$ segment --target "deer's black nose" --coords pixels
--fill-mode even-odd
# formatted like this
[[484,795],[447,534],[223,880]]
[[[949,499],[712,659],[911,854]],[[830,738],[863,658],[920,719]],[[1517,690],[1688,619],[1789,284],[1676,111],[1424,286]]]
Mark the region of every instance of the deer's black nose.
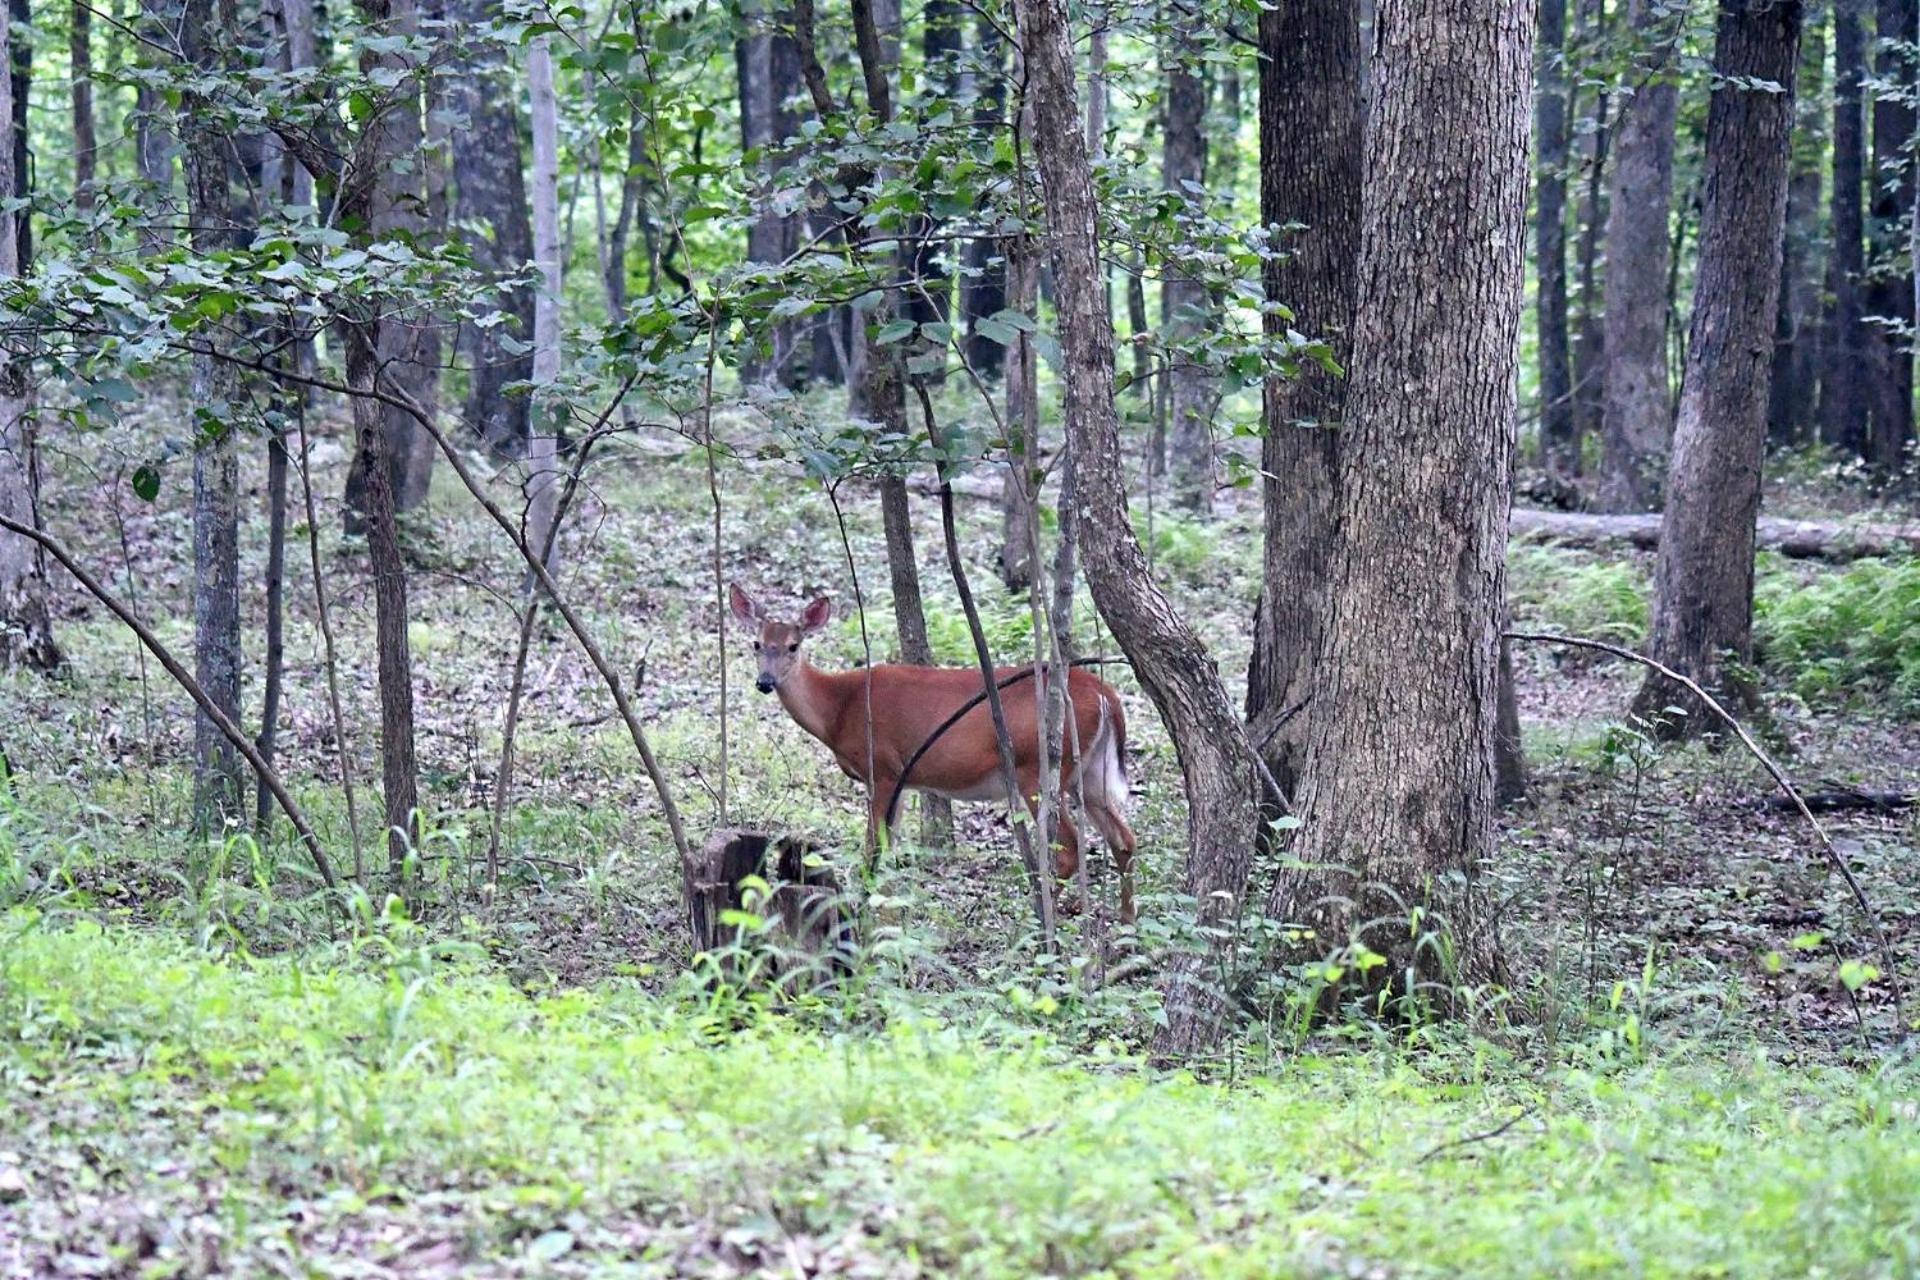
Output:
[[773,677],[763,673],[757,678],[756,687],[761,694],[771,694],[775,689],[776,683]]

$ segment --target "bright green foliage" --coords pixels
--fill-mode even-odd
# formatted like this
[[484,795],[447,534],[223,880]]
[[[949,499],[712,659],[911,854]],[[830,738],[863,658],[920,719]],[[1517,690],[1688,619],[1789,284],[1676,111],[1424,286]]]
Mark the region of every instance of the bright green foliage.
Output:
[[1537,542],[1517,542],[1510,548],[1508,560],[1508,595],[1518,621],[1573,635],[1633,645],[1643,642],[1650,624],[1649,585],[1646,573],[1632,560],[1613,560]]
[[1905,716],[1920,714],[1920,559],[1862,559],[1837,572],[1799,573],[1777,556],[1762,559],[1756,589],[1755,639],[1760,661],[1789,680],[1796,692],[1810,699],[1859,702]]
[[730,1004],[664,1003],[617,989],[534,998],[398,940],[320,959],[219,959],[149,934],[14,917],[0,952],[0,1069],[14,1098],[1,1147],[19,1152],[31,1196],[0,1206],[0,1226],[57,1222],[45,1209],[102,1166],[140,1188],[171,1221],[212,1213],[235,1274],[359,1218],[440,1232],[463,1261],[554,1259],[665,1276],[700,1242],[727,1240],[775,1273],[793,1248],[837,1247],[909,1275],[1157,1277],[1319,1275],[1895,1276],[1920,1268],[1920,1136],[1911,1077],[1783,1068],[1762,1061],[1603,1059],[1535,1078],[1487,1076],[1476,1055],[1302,1057],[1232,1087],[1151,1073],[1124,1059],[1073,1066],[1045,1040],[912,1021],[831,1037]]

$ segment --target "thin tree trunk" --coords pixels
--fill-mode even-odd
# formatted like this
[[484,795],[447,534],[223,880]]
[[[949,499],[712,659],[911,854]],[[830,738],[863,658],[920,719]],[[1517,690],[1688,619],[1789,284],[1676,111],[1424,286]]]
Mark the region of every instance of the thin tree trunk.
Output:
[[[419,396],[402,363],[417,352],[411,327],[394,316],[375,316],[347,326],[347,381],[354,390],[353,409],[365,526],[373,584],[381,721],[381,747],[389,880],[395,892],[407,891],[409,857],[418,846],[420,827],[406,573],[398,525],[400,468],[393,459],[406,457],[416,438],[432,439],[410,415],[370,395],[377,390],[420,405],[425,414],[433,414],[432,401]],[[367,207],[367,231],[374,237],[419,233],[418,173],[395,162],[420,150],[421,130],[417,108],[404,99],[369,124],[361,145],[375,173]],[[389,36],[412,37],[418,26],[414,0],[362,0],[363,15]],[[376,66],[399,81],[418,74],[404,52],[377,54]]]
[[[1028,442],[1038,442],[1037,423],[1039,408],[1037,352],[1029,334],[1021,330],[1011,344],[1005,367],[1006,428],[1008,439],[1007,464],[1002,474],[1000,572],[1002,582],[1011,594],[1026,590],[1033,582],[1034,568],[1027,530],[1037,489],[1034,477],[1040,466],[1040,457],[1028,452]],[[1004,251],[1010,308],[1034,316],[1038,306],[1039,261],[1031,242],[1024,237],[1009,237]]]
[[1920,0],[1877,0],[1875,80],[1887,88],[1875,95],[1872,108],[1871,265],[1866,300],[1871,378],[1866,459],[1884,473],[1898,469],[1913,438],[1913,331],[1915,318],[1914,275],[1907,251],[1915,194],[1914,155],[1915,124],[1913,67],[1920,36]]
[[[1267,331],[1280,336],[1290,327],[1326,340],[1343,369],[1349,362],[1359,243],[1362,126],[1360,26],[1356,0],[1334,0],[1316,5],[1282,5],[1261,14],[1260,151],[1261,222],[1269,226],[1300,225],[1301,231],[1281,233],[1287,256],[1266,261],[1265,294],[1292,309],[1292,320],[1268,314]],[[1337,535],[1335,505],[1338,452],[1347,398],[1347,378],[1308,365],[1296,377],[1268,379],[1263,395],[1263,575],[1248,686],[1247,717],[1281,788],[1294,792],[1304,763],[1306,718],[1296,713],[1277,733],[1271,728],[1315,688],[1315,663],[1326,607],[1326,578]]]
[[1815,398],[1820,370],[1819,283],[1816,264],[1820,230],[1820,201],[1828,139],[1824,86],[1827,47],[1822,26],[1816,23],[1804,35],[1799,74],[1792,173],[1789,183],[1786,232],[1783,244],[1780,297],[1770,382],[1769,439],[1782,446],[1809,443],[1814,438]]
[[[1175,502],[1190,512],[1210,512],[1214,486],[1211,425],[1217,394],[1214,380],[1200,360],[1177,349],[1193,342],[1208,330],[1211,307],[1206,288],[1181,261],[1169,261],[1163,270],[1161,295],[1164,325],[1173,350],[1170,383],[1168,466]],[[1178,29],[1167,37],[1170,44],[1163,55],[1169,62],[1163,144],[1163,188],[1196,214],[1205,202],[1198,192],[1206,180],[1207,146],[1205,128],[1207,93],[1194,58],[1193,33]]]
[[74,199],[76,208],[84,213],[92,208],[96,178],[97,148],[94,123],[91,53],[91,27],[92,11],[89,0],[75,0],[70,9],[70,57],[74,171]]
[[[468,238],[477,268],[495,281],[519,276],[536,256],[523,171],[519,94],[502,39],[481,29],[500,14],[499,0],[451,0],[451,14],[466,50],[444,78],[448,107],[465,120],[452,145],[453,219],[484,229]],[[497,455],[514,458],[524,453],[530,441],[528,396],[506,394],[506,386],[532,378],[532,357],[525,347],[533,338],[537,290],[523,284],[503,285],[493,305],[508,318],[506,323],[488,327],[463,322],[457,337],[460,356],[471,370],[464,412],[468,424]]]
[[[0,530],[0,672],[20,667],[51,672],[63,659],[54,637],[47,600],[48,588],[41,550],[28,538]],[[0,348],[0,514],[30,528],[39,528],[31,403],[25,368],[10,352]],[[0,195],[23,191],[25,175],[14,167],[12,77],[0,77]],[[19,212],[0,207],[0,280],[11,280],[23,274],[25,264],[18,256],[18,243],[13,224]],[[9,64],[13,44],[10,14],[0,10],[0,68]]]
[[[965,249],[965,274],[961,287],[961,313],[966,325],[966,357],[969,365],[982,377],[999,377],[1004,365],[1007,348],[977,330],[977,321],[996,314],[1007,307],[1007,269],[999,235],[980,235],[969,240]],[[991,15],[981,12],[976,23],[975,55],[977,88],[973,103],[973,123],[982,137],[992,137],[1005,128],[1006,90],[1004,43]]]
[[1352,938],[1388,960],[1374,980],[1417,998],[1421,982],[1478,982],[1499,976],[1499,951],[1475,877],[1494,846],[1499,635],[1515,421],[1515,368],[1523,272],[1533,14],[1528,0],[1379,0],[1362,175],[1362,217],[1352,361],[1335,505],[1341,534],[1328,574],[1331,606],[1323,635],[1294,856],[1308,867],[1285,886],[1286,919],[1307,923],[1323,949],[1340,949]]
[[[782,58],[792,58],[791,39],[776,32],[765,14],[750,5],[743,15],[747,30],[734,42],[742,150],[759,154],[754,173],[758,181],[771,189],[780,168],[772,149],[793,132],[791,114],[785,105],[798,77],[780,76]],[[748,263],[777,264],[785,260],[796,245],[795,216],[773,209],[770,189],[758,198],[756,214],[747,231],[746,255]],[[742,381],[767,383],[783,380],[792,372],[793,349],[798,336],[797,321],[785,319],[772,325],[767,351],[753,353],[742,363]]]
[[[1650,655],[1692,678],[1724,703],[1751,697],[1738,669],[1750,660],[1755,528],[1765,442],[1768,364],[1778,287],[1802,6],[1798,0],[1721,0],[1714,63],[1717,80],[1708,119],[1699,253],[1684,388],[1676,429],[1672,479],[1657,564]],[[1641,689],[1634,711],[1680,735],[1708,727],[1688,694],[1655,673]],[[1681,719],[1660,716],[1672,704],[1693,713]],[[1746,86],[1770,81],[1782,89],[1771,93]]]
[[[623,321],[627,312],[629,234],[637,219],[643,216],[641,205],[645,195],[644,180],[649,158],[646,145],[647,123],[643,100],[637,97],[629,104],[628,133],[625,167],[622,173],[620,205],[609,238],[604,281],[610,320]],[[632,32],[637,49],[646,32],[641,8],[634,7]]]
[[1016,9],[1034,125],[1032,135],[1049,227],[1065,396],[1064,417],[1078,468],[1075,512],[1086,575],[1102,614],[1164,720],[1180,760],[1188,807],[1189,852],[1184,887],[1196,900],[1211,941],[1209,956],[1176,958],[1168,975],[1167,1022],[1155,1039],[1162,1055],[1187,1055],[1215,1042],[1224,1016],[1223,971],[1231,962],[1255,826],[1254,763],[1242,726],[1203,644],[1154,583],[1129,517],[1113,393],[1115,338],[1102,284],[1097,238],[1098,210],[1075,81],[1075,52],[1064,0],[1017,0]]
[[[1609,212],[1606,192],[1613,102],[1604,90],[1595,90],[1591,120],[1582,121],[1579,144],[1581,191],[1578,213],[1578,321],[1574,333],[1573,358],[1575,455],[1584,471],[1585,442],[1600,437],[1604,413],[1605,309],[1602,294],[1602,247]],[[1579,55],[1584,68],[1604,57],[1608,22],[1605,0],[1578,0],[1576,11]]]
[[[552,570],[552,543],[547,534],[553,524],[556,495],[557,417],[564,407],[553,400],[552,389],[561,372],[560,309],[563,289],[558,228],[558,137],[557,108],[549,38],[541,35],[529,43],[528,57],[529,113],[532,129],[532,219],[534,258],[542,281],[535,295],[532,366],[535,394],[529,424],[526,542],[548,555],[547,567]],[[535,584],[528,580],[526,588],[530,596]]]
[[1604,404],[1600,497],[1601,509],[1615,512],[1658,509],[1673,412],[1668,384],[1667,337],[1673,167],[1679,89],[1672,79],[1678,37],[1673,16],[1656,0],[1629,0],[1629,24],[1641,51],[1630,74],[1639,87],[1621,106],[1613,132],[1607,232]]
[[1863,189],[1865,180],[1864,82],[1867,74],[1866,41],[1863,18],[1867,0],[1833,0],[1834,101],[1831,192],[1829,214],[1830,254],[1825,285],[1831,300],[1826,326],[1818,415],[1822,442],[1863,457],[1868,447],[1868,379],[1866,365],[1869,338],[1864,325],[1865,226]]
[[[223,327],[215,327],[210,336],[212,351],[194,356],[192,374],[193,503],[195,672],[198,683],[230,722],[239,723],[242,664],[238,569],[238,452],[241,429],[233,366],[219,354],[227,341]],[[233,210],[227,169],[228,137],[210,102],[194,94],[184,97],[182,114],[191,244],[195,253],[208,256],[232,247]],[[243,813],[243,760],[214,718],[202,711],[196,718],[194,765],[194,823],[200,834],[215,834]],[[183,55],[201,76],[219,74],[229,33],[221,30],[213,0],[189,0],[181,23]]]
[[[255,745],[260,755],[270,766],[274,763],[284,674],[285,569],[288,481],[288,460],[284,434],[277,429],[267,442],[268,465],[267,494],[269,536],[265,586],[266,617],[263,690],[260,729]],[[264,777],[257,780],[254,813],[255,833],[264,838],[270,826],[273,797]]]
[[1569,156],[1566,0],[1539,0],[1538,57],[1539,81],[1535,96],[1536,164],[1537,175],[1534,238],[1537,271],[1536,324],[1539,367],[1540,449],[1542,465],[1557,475],[1572,476],[1579,471],[1568,303],[1566,227],[1566,199]]

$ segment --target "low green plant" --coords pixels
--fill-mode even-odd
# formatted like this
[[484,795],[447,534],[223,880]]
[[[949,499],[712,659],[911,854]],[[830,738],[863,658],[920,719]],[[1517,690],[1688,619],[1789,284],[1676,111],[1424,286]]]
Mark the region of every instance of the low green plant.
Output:
[[1838,571],[1800,571],[1780,556],[1769,554],[1761,557],[1756,584],[1754,631],[1758,660],[1808,700],[1878,705],[1896,715],[1920,715],[1920,558],[1861,559]]
[[1546,543],[1517,541],[1510,549],[1508,559],[1508,591],[1516,622],[1575,635],[1635,646],[1647,635],[1650,623],[1649,584],[1645,571],[1635,561],[1607,558]]

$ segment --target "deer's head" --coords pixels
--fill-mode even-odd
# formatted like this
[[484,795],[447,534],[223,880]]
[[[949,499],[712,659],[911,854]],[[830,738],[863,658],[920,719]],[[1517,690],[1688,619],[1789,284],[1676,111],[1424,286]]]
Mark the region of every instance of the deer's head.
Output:
[[775,620],[737,584],[729,584],[730,611],[752,638],[752,646],[758,665],[756,688],[763,694],[773,693],[799,664],[801,645],[808,636],[826,625],[832,614],[831,601],[825,596],[814,599],[805,609],[797,622]]

